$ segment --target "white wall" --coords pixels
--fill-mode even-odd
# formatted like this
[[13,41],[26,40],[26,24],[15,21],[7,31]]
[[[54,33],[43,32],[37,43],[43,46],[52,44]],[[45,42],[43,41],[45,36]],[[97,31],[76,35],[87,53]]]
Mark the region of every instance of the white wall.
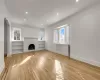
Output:
[[6,8],[4,4],[4,0],[0,0],[0,73],[1,73],[4,67],[4,18],[7,17],[7,12]]
[[40,28],[32,27],[24,25],[13,23],[11,25],[13,30],[13,28],[21,28],[21,33],[22,39],[23,41],[24,37],[39,38],[37,37],[39,37],[39,33],[41,29]]
[[[53,28],[56,27],[61,26],[59,25],[69,24],[70,26],[70,36],[71,52],[71,57],[85,62],[95,65],[100,66],[100,3],[99,3],[95,5],[90,8],[88,8],[68,18],[62,21],[47,28],[46,29],[46,45],[47,49],[51,51],[56,51],[57,53],[56,47],[59,47],[59,51],[61,54],[61,50],[62,51],[62,55],[63,54],[65,50],[67,53],[67,46],[57,46],[54,44],[53,43]],[[63,49],[63,51],[60,49],[64,48]]]

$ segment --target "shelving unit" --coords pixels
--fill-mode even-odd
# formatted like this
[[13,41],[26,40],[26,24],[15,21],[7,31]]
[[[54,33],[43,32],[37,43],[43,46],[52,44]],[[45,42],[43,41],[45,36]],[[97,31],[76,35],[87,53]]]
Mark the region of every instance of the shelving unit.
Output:
[[[24,42],[22,41],[13,41],[12,44],[12,52],[13,54],[22,53],[24,52],[24,48],[23,50],[24,46]],[[45,41],[38,41],[37,43],[38,49],[36,50],[44,50],[45,48]]]
[[15,53],[22,53],[23,51],[23,41],[13,41],[12,44],[12,51],[13,55]]
[[44,50],[45,48],[45,41],[38,41],[38,49],[40,50]]

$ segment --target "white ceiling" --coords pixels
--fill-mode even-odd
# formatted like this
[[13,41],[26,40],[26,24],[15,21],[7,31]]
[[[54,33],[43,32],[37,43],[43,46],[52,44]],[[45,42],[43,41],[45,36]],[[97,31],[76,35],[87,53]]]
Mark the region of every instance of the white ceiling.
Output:
[[[12,17],[12,22],[14,22],[22,24],[26,24],[31,26],[40,27],[45,27],[55,23],[65,18],[66,17],[70,16],[75,13],[84,8],[96,2],[96,1],[100,1],[98,0],[79,0],[79,2],[76,2],[76,0],[5,0],[5,4],[8,10]],[[25,14],[25,12],[28,12],[28,14]],[[25,21],[23,20],[26,19]]]

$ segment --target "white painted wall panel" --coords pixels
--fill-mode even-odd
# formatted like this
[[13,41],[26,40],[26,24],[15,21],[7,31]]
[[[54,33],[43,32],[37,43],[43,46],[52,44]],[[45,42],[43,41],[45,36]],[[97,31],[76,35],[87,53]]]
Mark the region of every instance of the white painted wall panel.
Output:
[[[100,66],[100,3],[99,3],[95,5],[93,5],[93,6],[83,10],[83,11],[80,12],[75,14],[72,16],[51,26],[47,28],[46,29],[46,48],[51,51],[58,52],[62,54],[67,55],[65,54],[67,51],[67,46],[63,46],[62,44],[62,46],[53,44],[53,28],[57,27],[61,25],[68,24],[70,25],[70,36],[71,52],[71,57],[72,57],[79,60],[95,65]],[[62,49],[63,47],[63,51]]]

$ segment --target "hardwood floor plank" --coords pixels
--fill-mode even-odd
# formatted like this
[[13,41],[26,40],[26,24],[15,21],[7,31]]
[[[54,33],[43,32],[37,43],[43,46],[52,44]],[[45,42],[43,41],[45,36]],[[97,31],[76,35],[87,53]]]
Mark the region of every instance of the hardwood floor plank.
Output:
[[100,68],[98,67],[93,66],[79,61],[73,59],[69,59],[68,57],[62,55],[47,51],[38,51],[34,52],[30,52],[21,54],[15,54],[11,56],[13,57],[9,57],[5,58],[5,71],[1,74],[3,74],[2,78],[0,78],[0,80],[100,80]]

